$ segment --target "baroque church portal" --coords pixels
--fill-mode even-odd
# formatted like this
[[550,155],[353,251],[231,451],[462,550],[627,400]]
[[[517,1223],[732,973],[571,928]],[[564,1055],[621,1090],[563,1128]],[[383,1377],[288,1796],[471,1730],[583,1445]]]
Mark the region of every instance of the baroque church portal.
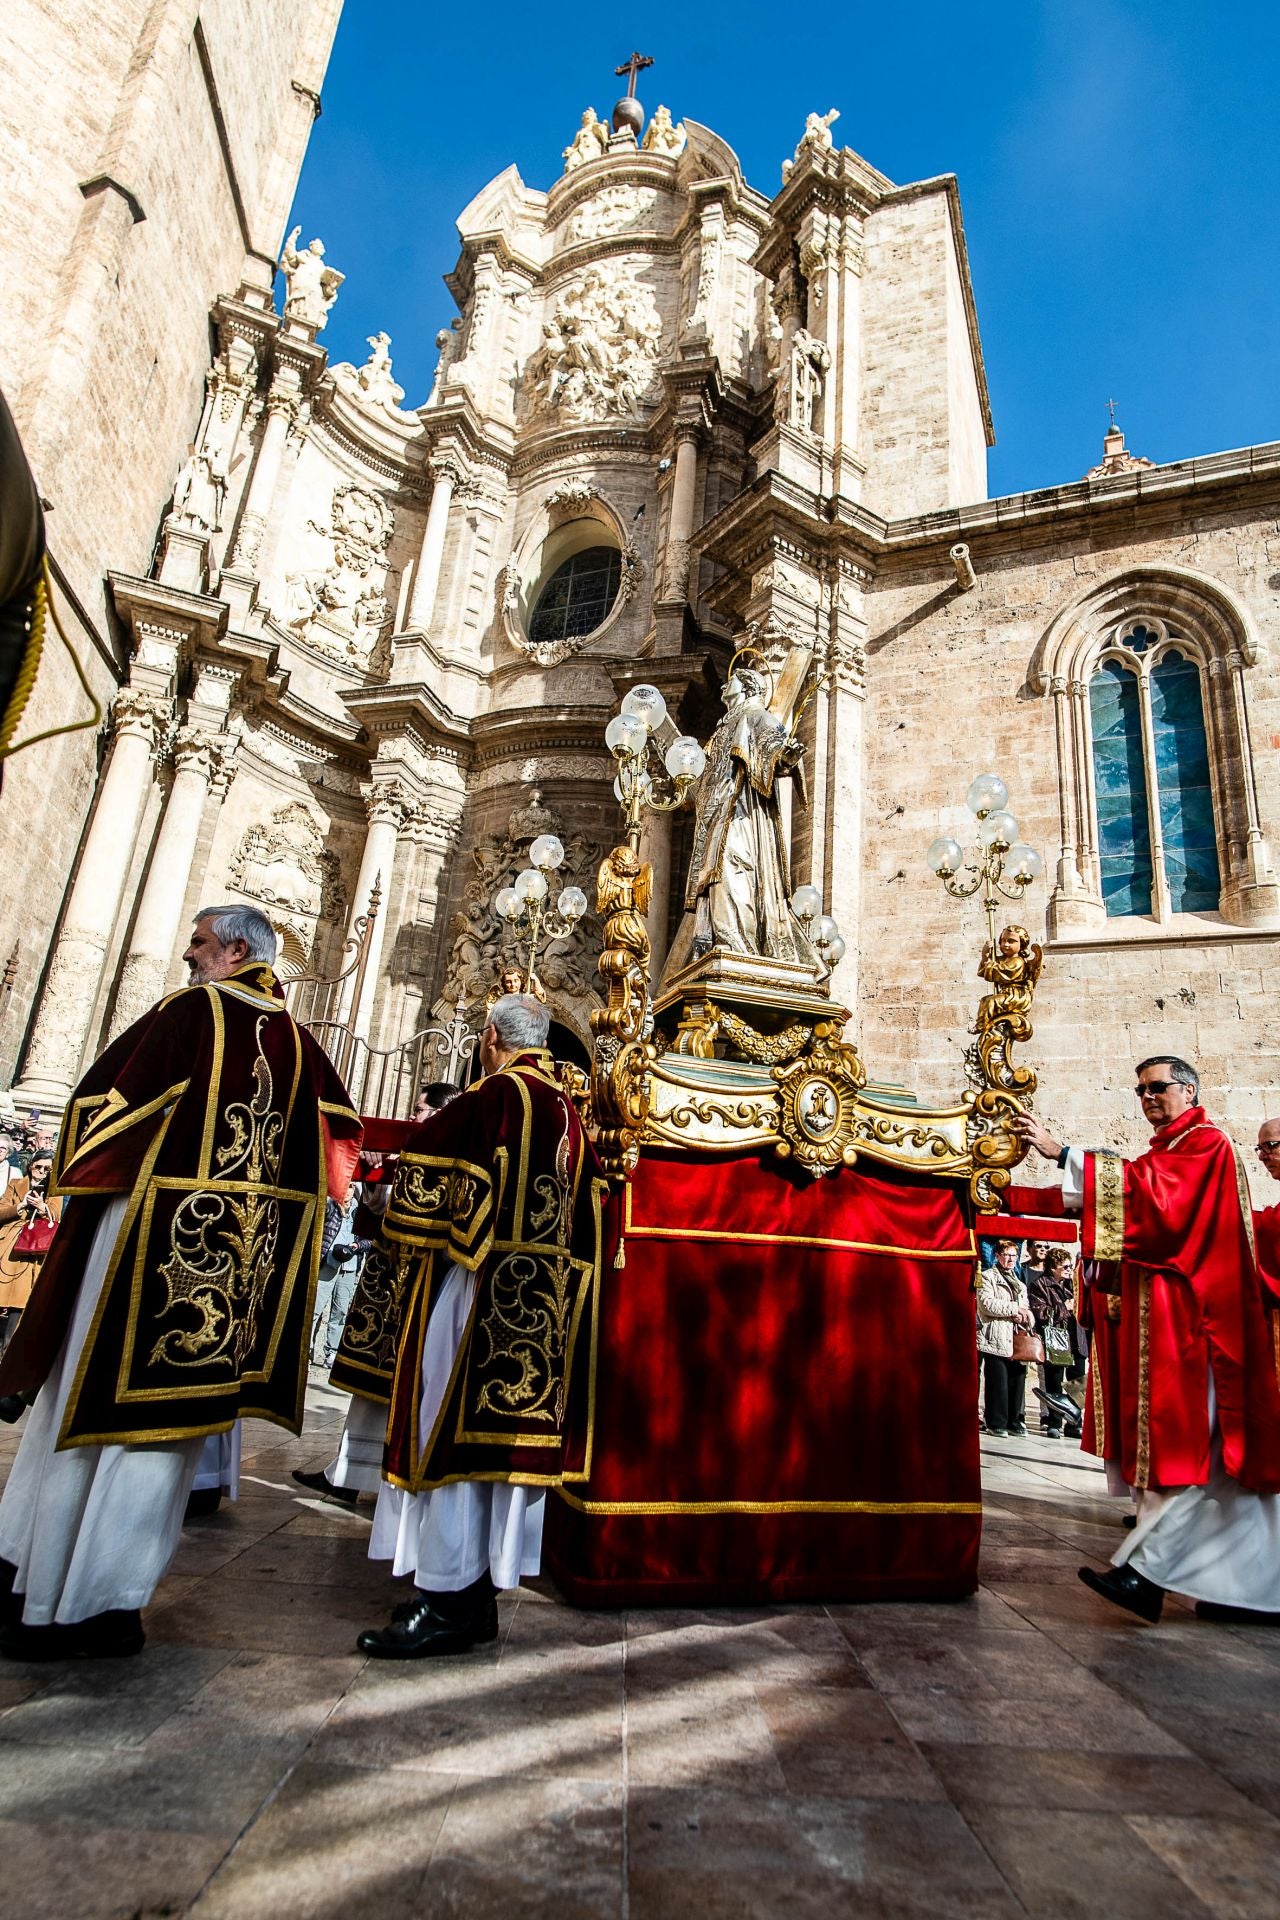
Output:
[[[792,885],[813,883],[847,939],[831,985],[874,1076],[928,1098],[956,1092],[975,1001],[980,925],[948,903],[922,860],[929,841],[960,826],[970,776],[998,766],[1047,875],[1022,912],[1045,951],[1035,1050],[1047,1107],[1070,1137],[1112,1137],[1115,1075],[1158,1045],[1196,1057],[1224,1121],[1252,1125],[1279,1037],[1262,992],[1280,926],[1270,842],[1280,824],[1280,680],[1275,672],[1278,446],[1152,466],[1112,426],[1098,467],[1060,487],[989,501],[984,464],[993,429],[956,179],[896,184],[840,140],[835,111],[811,114],[776,183],[748,184],[725,135],[629,96],[606,126],[588,109],[548,186],[530,186],[509,166],[466,206],[431,393],[406,396],[381,329],[363,365],[329,364],[323,329],[336,299],[377,306],[304,229],[277,247],[306,129],[276,159],[242,266],[210,288],[213,358],[190,363],[149,543],[124,537],[96,581],[107,626],[122,639],[99,763],[75,762],[85,804],[83,836],[32,912],[21,860],[5,861],[19,940],[5,1038],[20,1099],[56,1109],[94,1052],[182,977],[175,958],[193,907],[223,897],[260,903],[282,933],[284,973],[335,975],[351,929],[376,905],[362,986],[343,1013],[371,1046],[389,1050],[459,1009],[473,1024],[513,950],[492,902],[549,830],[567,847],[561,879],[587,891],[620,823],[603,729],[630,685],[656,683],[682,731],[709,739],[736,648],[812,649],[825,677],[804,718],[807,784],[784,803]],[[566,1045],[588,1043],[600,930],[591,910],[539,969]],[[691,822],[655,813],[646,830],[654,979],[681,919]],[[335,8],[299,27],[320,77]],[[113,485],[108,454],[85,485]],[[87,560],[75,581],[92,611]]]

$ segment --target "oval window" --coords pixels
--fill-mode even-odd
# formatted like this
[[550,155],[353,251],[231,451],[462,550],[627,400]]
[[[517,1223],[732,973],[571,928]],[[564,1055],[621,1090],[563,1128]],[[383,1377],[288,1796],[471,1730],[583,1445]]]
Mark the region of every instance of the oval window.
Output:
[[596,545],[574,554],[556,568],[539,594],[528,627],[529,638],[536,643],[554,642],[587,635],[603,624],[616,598],[621,576],[621,554],[614,548]]

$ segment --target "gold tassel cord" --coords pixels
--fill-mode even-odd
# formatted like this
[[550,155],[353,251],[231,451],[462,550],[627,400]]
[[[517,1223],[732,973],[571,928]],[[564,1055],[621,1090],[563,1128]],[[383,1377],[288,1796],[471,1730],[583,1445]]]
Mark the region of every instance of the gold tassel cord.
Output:
[[[4,759],[48,739],[98,726],[103,719],[103,708],[89,684],[82,662],[58,615],[47,558],[42,559],[41,576],[35,587],[30,637],[7,709],[0,723],[0,759]],[[89,717],[47,729],[13,745],[12,737],[33,689],[44,647],[46,616],[50,620],[71,661],[78,681],[93,710]]]

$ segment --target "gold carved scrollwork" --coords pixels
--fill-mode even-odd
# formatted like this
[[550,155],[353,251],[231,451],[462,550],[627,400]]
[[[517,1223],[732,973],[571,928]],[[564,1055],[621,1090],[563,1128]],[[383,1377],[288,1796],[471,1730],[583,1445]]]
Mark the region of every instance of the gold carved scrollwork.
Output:
[[1010,1184],[1011,1171],[1024,1157],[1028,1149],[1007,1124],[1013,1115],[1025,1111],[1038,1083],[1034,1069],[1013,1063],[1011,1046],[1028,1041],[1033,1033],[1030,1015],[1043,960],[1042,948],[1032,941],[1026,927],[1011,925],[1004,928],[995,944],[985,947],[978,971],[993,987],[980,1003],[972,1032],[976,1036],[965,1057],[972,1090],[965,1098],[969,1111],[966,1128],[972,1163],[970,1190],[975,1206],[982,1211],[998,1211],[1002,1191]]
[[630,845],[620,845],[607,855],[598,869],[596,910],[603,924],[603,948],[596,968],[605,986],[606,1006],[590,1013],[590,1025],[596,1037],[591,1088],[591,1110],[598,1130],[596,1147],[608,1176],[624,1181],[636,1167],[650,1102],[648,1071],[656,1053],[647,1038],[650,1015],[649,975],[650,941],[642,916],[648,911],[652,886],[652,869]]
[[820,1022],[813,1030],[812,1042],[800,1056],[772,1071],[779,1088],[781,1137],[775,1149],[780,1158],[790,1158],[813,1177],[822,1177],[842,1165],[854,1166],[858,1152],[855,1142],[859,1117],[859,1097],[867,1076],[855,1048],[839,1039],[839,1030],[832,1023]]

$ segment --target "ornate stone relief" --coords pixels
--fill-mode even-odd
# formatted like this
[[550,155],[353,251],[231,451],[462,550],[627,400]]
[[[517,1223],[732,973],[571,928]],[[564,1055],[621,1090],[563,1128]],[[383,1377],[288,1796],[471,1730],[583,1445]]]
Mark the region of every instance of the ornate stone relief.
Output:
[[287,577],[284,624],[305,640],[333,656],[366,668],[390,611],[385,594],[387,548],[393,526],[392,508],[379,495],[350,483],[334,490],[329,529],[309,521],[309,530],[329,548],[327,564],[290,573]]
[[543,342],[527,364],[534,414],[575,425],[636,416],[644,402],[656,398],[657,366],[661,348],[662,323],[652,291],[619,271],[608,276],[593,267],[560,294],[551,317],[543,323]]
[[658,192],[654,189],[643,189],[631,183],[620,183],[603,187],[589,201],[572,215],[567,225],[566,238],[571,243],[596,240],[653,223],[658,203]]
[[560,482],[547,497],[547,507],[584,505],[597,497],[597,488],[591,481],[573,478],[569,478]]
[[[543,804],[540,791],[534,788],[529,802],[511,812],[505,836],[486,836],[470,853],[475,871],[465,887],[462,909],[453,918],[454,935],[442,998],[453,1006],[460,1000],[473,1015],[482,1012],[503,968],[517,964],[517,946],[508,924],[493,910],[494,895],[527,864],[529,845],[540,833],[554,832],[564,841],[565,861],[554,877],[553,894],[569,884],[581,885],[591,901],[595,898],[594,876],[601,852],[600,844],[579,833],[567,835],[556,811]],[[591,980],[598,937],[596,916],[589,911],[569,938],[551,943],[538,958],[538,973],[553,1003],[558,999],[589,1005],[593,1000]]]
[[352,363],[339,363],[332,368],[335,385],[358,405],[373,413],[387,413],[398,419],[402,417],[400,406],[405,397],[405,391],[393,378],[389,335],[383,330],[367,338],[372,351],[367,362],[357,369]]
[[255,823],[244,832],[227,872],[231,884],[241,893],[265,906],[326,921],[342,921],[346,907],[337,857],[324,847],[322,826],[304,802],[295,800],[276,810],[268,823]]

